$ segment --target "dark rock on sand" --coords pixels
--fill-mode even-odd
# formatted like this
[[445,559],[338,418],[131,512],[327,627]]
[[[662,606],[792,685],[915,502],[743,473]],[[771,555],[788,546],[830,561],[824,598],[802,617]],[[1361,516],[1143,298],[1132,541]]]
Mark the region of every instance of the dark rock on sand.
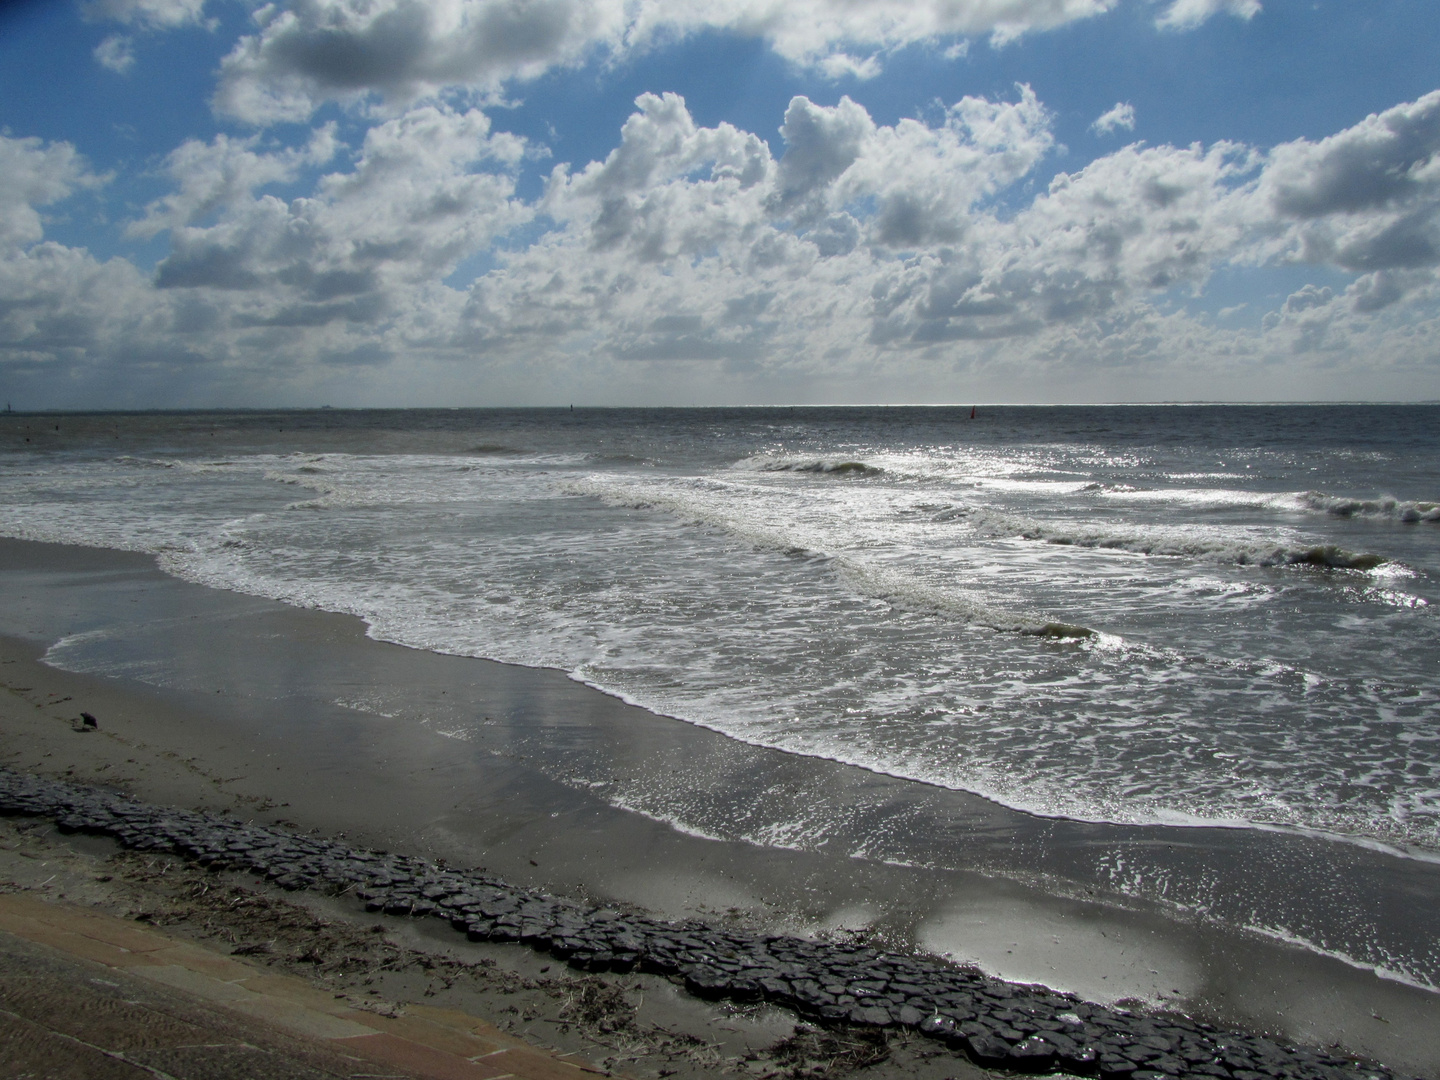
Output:
[[[483,872],[456,870],[406,856],[350,848],[342,843],[207,814],[147,805],[102,790],[0,770],[0,813],[49,816],[61,830],[107,834],[132,849],[171,852],[211,868],[247,870],[286,888],[352,891],[368,911],[443,919],[473,940],[523,943],[587,971],[632,971],[682,978],[688,990],[702,998],[769,1001],[818,1020],[870,1028],[906,1026],[966,1053],[979,1065],[1025,1073],[1065,1072],[1114,1080],[1406,1080],[1378,1067],[1315,1049],[1282,1046],[1259,1035],[1219,1031],[1181,1017],[1137,1015],[1038,987],[1012,985],[940,961],[776,935],[717,929],[692,920],[675,924],[575,903],[512,886]],[[99,726],[92,716],[81,714],[91,730]]]

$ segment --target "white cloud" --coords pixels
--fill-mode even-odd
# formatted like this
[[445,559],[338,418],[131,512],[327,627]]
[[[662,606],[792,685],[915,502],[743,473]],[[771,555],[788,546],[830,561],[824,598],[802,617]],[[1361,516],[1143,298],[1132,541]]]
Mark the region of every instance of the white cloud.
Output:
[[101,365],[127,366],[113,347],[119,338],[115,330],[124,324],[161,349],[166,323],[150,317],[163,303],[141,273],[122,258],[100,263],[85,251],[44,240],[44,222],[39,209],[56,204],[80,190],[96,187],[106,180],[91,173],[84,160],[69,143],[45,144],[36,138],[15,139],[0,134],[0,368],[11,383],[63,369]]
[[[838,105],[832,108],[816,107],[808,98],[797,96],[789,103],[780,132],[787,145],[772,203],[780,212],[788,212],[823,194],[859,157],[864,144],[874,136],[875,127],[868,113],[848,97],[842,97]],[[822,196],[820,202],[822,210],[826,202]]]
[[1029,87],[1021,87],[1015,104],[966,97],[945,112],[943,122],[931,128],[915,120],[902,120],[892,127],[876,129],[854,165],[836,188],[836,198],[851,207],[874,201],[875,211],[868,237],[872,243],[899,251],[959,240],[967,230],[973,206],[1026,176],[1054,144],[1049,129],[1049,116]]
[[1133,106],[1128,103],[1118,103],[1094,121],[1091,126],[1091,130],[1101,135],[1111,134],[1116,128],[1122,128],[1128,131],[1133,131],[1135,124],[1135,112]]
[[39,208],[59,202],[78,189],[97,186],[105,181],[90,172],[84,158],[68,143],[52,143],[47,146],[38,138],[13,138],[0,133],[0,252],[7,252],[42,240],[44,229]]
[[1296,313],[1307,310],[1324,307],[1333,300],[1333,291],[1328,287],[1318,287],[1312,284],[1308,284],[1288,297],[1284,305],[1284,310],[1288,313]]
[[999,31],[1009,35],[1048,29],[1101,14],[1115,7],[1118,0],[850,0],[714,0],[706,3],[645,0],[638,7],[631,36],[641,42],[676,32],[687,33],[706,28],[721,28],[763,38],[785,59],[810,65],[845,47],[891,50],[911,44],[958,36],[989,35]]
[[678,98],[642,98],[615,154],[572,179],[558,171],[554,196],[568,226],[475,285],[468,315],[472,332],[489,350],[544,348],[535,336],[598,335],[616,356],[810,365],[829,348],[874,357],[898,346],[924,350],[945,343],[1033,339],[1047,330],[1122,311],[1150,292],[1203,284],[1213,265],[1238,243],[1242,228],[1227,185],[1254,169],[1254,157],[1239,147],[1127,149],[1055,184],[1029,207],[1005,220],[987,208],[987,201],[1029,174],[1051,146],[1047,114],[1028,87],[1013,104],[965,98],[932,127],[912,120],[881,127],[848,98],[829,109],[797,97],[785,112],[785,154],[774,164],[759,143],[748,168],[726,161],[743,142],[740,132],[695,128]]
[[[118,22],[131,29],[132,33],[108,35],[92,52],[99,65],[119,74],[128,73],[135,61],[135,32],[149,33],[202,23],[204,0],[90,0],[81,5],[82,14],[89,20]],[[215,26],[214,19],[206,25]]]
[[[1044,193],[1010,215],[991,210],[988,200],[1030,175],[1051,144],[1045,109],[1025,90],[1013,104],[966,99],[933,124],[878,125],[848,98],[829,109],[797,97],[785,112],[785,153],[776,163],[758,146],[748,170],[732,162],[721,176],[719,146],[743,146],[743,133],[696,128],[678,99],[644,98],[612,158],[572,178],[558,171],[553,197],[566,202],[565,227],[474,284],[460,339],[490,357],[563,365],[580,343],[596,363],[687,363],[685,379],[699,378],[697,363],[736,378],[863,379],[881,371],[909,370],[903,357],[967,356],[970,364],[1054,365],[1074,373],[1100,362],[1142,380],[1162,367],[1173,376],[1191,362],[1217,364],[1241,378],[1260,355],[1333,355],[1349,347],[1384,365],[1407,365],[1396,331],[1366,319],[1413,285],[1379,275],[1351,290],[1344,305],[1319,285],[1296,293],[1262,335],[1216,328],[1180,312],[1159,317],[1151,299],[1201,290],[1217,267],[1265,260],[1287,223],[1271,204],[1285,154],[1267,156],[1245,146],[1128,147],[1056,179]],[[1306,396],[1275,383],[1270,394]],[[726,182],[744,171],[752,183]]]
[[[525,0],[294,0],[285,7],[268,5],[257,10],[258,31],[242,39],[225,59],[214,105],[222,112],[255,124],[304,120],[324,101],[353,102],[377,95],[398,108],[447,88],[464,87],[484,95],[498,95],[506,84],[599,57],[617,58],[689,35],[712,29],[761,38],[784,59],[834,77],[871,78],[880,71],[887,53],[916,44],[939,44],[948,58],[963,54],[963,38],[988,34],[997,43],[1109,12],[1118,0]],[[1160,19],[1167,26],[1190,27],[1223,10],[1247,16],[1259,7],[1253,0],[1177,0]]]
[[1257,212],[1264,214],[1273,238],[1264,250],[1270,257],[1336,265],[1354,271],[1431,270],[1440,265],[1440,91],[1369,117],[1352,127],[1318,142],[1298,140],[1274,148],[1258,193]]
[[820,71],[829,78],[837,80],[843,77],[848,77],[863,81],[877,77],[884,68],[878,54],[859,59],[841,51],[828,54],[816,63]]
[[1218,14],[1227,14],[1249,21],[1263,9],[1260,0],[1173,0],[1157,20],[1157,25],[1165,29],[1182,30],[1192,29]]
[[1268,197],[1280,213],[1299,218],[1315,218],[1336,213],[1360,212],[1432,199],[1440,179],[1440,90],[1416,100],[1370,116],[1351,128],[1315,143],[1301,139],[1275,148],[1267,178]]
[[46,242],[21,252],[10,251],[0,258],[0,363],[11,388],[41,382],[51,394],[68,383],[86,388],[95,404],[114,404],[115,399],[101,387],[129,382],[148,364],[162,371],[162,380],[172,380],[187,354],[204,381],[212,384],[221,373],[193,363],[202,357],[175,338],[169,304],[134,266],[120,258],[101,263],[86,252]]
[[131,68],[134,62],[133,43],[130,37],[123,35],[110,35],[95,48],[93,55],[99,64],[119,74],[124,74]]
[[92,0],[83,5],[83,11],[90,19],[115,21],[129,25],[136,25],[151,28],[169,28],[199,22],[203,14],[204,0]]
[[[210,146],[185,146],[171,165],[182,185],[177,195],[156,205],[141,230],[169,227],[172,251],[157,267],[155,282],[162,289],[215,289],[244,294],[244,319],[280,325],[321,325],[334,320],[375,321],[397,306],[393,290],[418,282],[435,282],[447,275],[460,260],[528,218],[531,212],[512,199],[514,181],[510,171],[524,152],[524,143],[513,136],[491,134],[488,118],[476,109],[462,113],[438,106],[422,106],[369,129],[353,170],[322,177],[313,196],[284,202],[271,196],[249,197],[254,185],[287,175],[296,158],[258,154],[220,139]],[[328,157],[333,135],[321,128],[301,157]],[[219,221],[201,227],[180,224],[218,208]],[[489,163],[490,171],[472,171],[478,163]]]
[[486,247],[533,212],[513,199],[513,168],[526,149],[521,139],[491,132],[485,115],[426,105],[369,129],[353,168],[321,177],[312,195],[287,202],[251,192],[256,185],[287,175],[302,158],[313,164],[330,157],[334,132],[322,127],[303,150],[262,155],[243,141],[185,145],[167,162],[178,191],[153,205],[138,229],[142,235],[169,228],[170,251],[150,278],[121,258],[99,263],[85,252],[44,241],[37,207],[57,201],[82,184],[93,182],[69,146],[29,140],[0,140],[0,364],[16,380],[30,372],[66,370],[77,385],[118,378],[133,392],[175,396],[187,384],[211,393],[233,379],[260,387],[272,373],[284,372],[287,382],[315,362],[374,362],[455,322],[459,295],[439,284],[460,259]]
[[339,149],[333,122],[314,131],[307,145],[266,154],[254,152],[259,138],[232,139],[221,133],[209,145],[191,139],[170,153],[166,160],[166,170],[178,186],[178,190],[150,204],[142,220],[130,223],[126,230],[128,236],[147,238],[172,227],[193,224],[209,214],[235,206],[262,185],[293,180],[303,165],[320,166],[330,161]]
[[[174,188],[130,227],[135,236],[168,235],[169,251],[152,277],[44,240],[40,211],[95,180],[69,146],[14,139],[0,141],[0,359],[11,371],[65,363],[95,374],[103,368],[284,389],[350,370],[355,384],[417,394],[421,385],[533,401],[548,392],[638,400],[760,399],[786,386],[794,397],[924,397],[963,372],[967,384],[1039,397],[1047,385],[1127,397],[1203,395],[1216,378],[1238,378],[1257,395],[1304,397],[1368,373],[1349,393],[1413,393],[1440,378],[1437,260],[1426,255],[1440,208],[1440,94],[1396,107],[1320,141],[1297,140],[1266,152],[1240,145],[1125,146],[1028,193],[1052,147],[1051,115],[1027,86],[1006,102],[967,97],[927,118],[881,125],[849,97],[827,106],[796,96],[782,115],[783,154],[733,125],[700,126],[677,95],[642,95],[605,160],[556,167],[536,202],[515,198],[515,168],[530,147],[493,129],[481,111],[422,104],[371,126],[352,161],[313,182],[303,178],[341,149],[328,127],[290,150],[230,137],[182,145],[164,163]],[[1306,285],[1250,329],[1187,314],[1184,305],[1221,267],[1307,262],[1354,276],[1350,284]],[[480,254],[494,266],[462,290],[443,284],[456,267]],[[512,251],[494,245],[523,223],[550,230]],[[1263,381],[1315,360],[1313,385]],[[305,193],[286,201],[264,192],[270,183],[303,184]],[[1408,248],[1391,239],[1400,222],[1418,237]]]

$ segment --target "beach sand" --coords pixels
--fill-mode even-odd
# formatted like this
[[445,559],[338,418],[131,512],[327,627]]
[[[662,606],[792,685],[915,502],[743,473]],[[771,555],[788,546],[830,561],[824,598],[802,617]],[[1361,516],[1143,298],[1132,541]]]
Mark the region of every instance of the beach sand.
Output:
[[[1440,997],[1303,950],[1132,901],[1057,892],[1050,881],[1024,879],[1027,851],[1081,859],[1094,829],[1017,815],[976,797],[908,784],[834,763],[763,750],[635,708],[553,673],[402,648],[369,639],[361,620],[189,585],[161,573],[149,556],[0,540],[0,760],[11,768],[112,786],[152,802],[220,810],[345,837],[354,843],[487,868],[520,885],[641,907],[665,917],[695,916],[811,935],[865,936],[886,947],[946,951],[1008,978],[1041,981],[1106,1001],[1138,997],[1218,1023],[1264,1030],[1316,1045],[1338,1045],[1412,1073],[1440,1076]],[[978,867],[1006,862],[1010,874],[914,866],[695,836],[605,801],[607,777],[703,775],[740,804],[774,788],[874,810],[869,822],[924,815]],[[1134,842],[1185,848],[1160,830],[1134,830]],[[1231,842],[1242,859],[1244,837],[1208,837],[1209,851]],[[81,709],[98,718],[99,731],[80,731]]]
[[245,874],[207,872],[174,857],[124,851],[103,838],[61,833],[44,820],[0,817],[0,1072],[10,1075],[142,1077],[154,1066],[176,1077],[216,1080],[284,1076],[414,1075],[424,1077],[516,1075],[534,1080],[584,1080],[584,1068],[634,1076],[707,1077],[733,1073],[780,1078],[849,1074],[881,1080],[934,1080],[982,1073],[932,1040],[907,1032],[820,1030],[771,1007],[713,1005],[690,997],[668,980],[649,976],[580,974],[528,949],[472,943],[423,921],[357,912],[355,904],[310,893],[285,893]]

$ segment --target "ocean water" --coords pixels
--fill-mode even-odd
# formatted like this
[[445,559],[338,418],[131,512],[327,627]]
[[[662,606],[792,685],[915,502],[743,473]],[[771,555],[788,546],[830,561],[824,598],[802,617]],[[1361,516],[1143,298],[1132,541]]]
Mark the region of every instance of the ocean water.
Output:
[[[418,648],[552,669],[657,712],[756,745],[841,761],[902,779],[970,792],[1032,815],[1120,825],[1219,826],[1311,834],[1417,861],[1440,860],[1440,406],[1152,407],[956,408],[318,412],[0,417],[0,535],[155,552],[165,570],[190,581],[363,617],[375,637]],[[758,843],[822,843],[824,828],[793,820],[707,820],[704,807],[655,787],[611,793],[615,802],[705,836],[735,833]]]

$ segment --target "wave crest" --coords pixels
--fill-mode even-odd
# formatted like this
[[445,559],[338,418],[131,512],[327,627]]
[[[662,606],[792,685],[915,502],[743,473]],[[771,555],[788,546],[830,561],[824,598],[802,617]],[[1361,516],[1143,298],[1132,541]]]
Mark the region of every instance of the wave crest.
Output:
[[1311,510],[1339,517],[1365,517],[1392,518],[1404,523],[1434,522],[1440,524],[1440,504],[1430,502],[1408,501],[1386,496],[1370,500],[1328,495],[1317,491],[1302,492],[1298,497],[1303,506]]
[[936,520],[955,519],[966,520],[979,532],[995,536],[1012,536],[1058,546],[1120,551],[1148,556],[1177,557],[1263,567],[1302,566],[1368,571],[1391,562],[1385,556],[1368,552],[1353,552],[1332,544],[1313,544],[1252,540],[1172,528],[1131,529],[1061,523],[1047,523],[1019,516],[958,508],[937,514]]
[[823,537],[790,530],[738,514],[706,497],[707,493],[616,481],[598,475],[561,482],[558,489],[572,495],[595,497],[616,508],[660,511],[692,523],[718,528],[759,548],[776,551],[786,556],[810,558],[825,562],[852,591],[906,610],[934,614],[998,631],[1054,639],[1083,639],[1096,637],[1096,632],[1083,626],[1055,621],[1038,614],[1007,609],[988,603],[964,588],[930,583],[913,574],[858,558],[849,552],[830,550]]
[[789,472],[846,476],[866,476],[882,474],[885,470],[881,467],[854,460],[817,458],[779,458],[762,455],[739,461],[735,467],[742,470],[765,472]]

